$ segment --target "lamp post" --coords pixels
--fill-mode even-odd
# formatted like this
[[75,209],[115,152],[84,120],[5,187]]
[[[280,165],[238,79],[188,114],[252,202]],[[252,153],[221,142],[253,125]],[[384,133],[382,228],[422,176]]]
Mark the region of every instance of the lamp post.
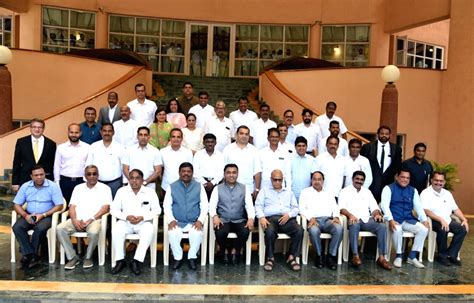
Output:
[[12,130],[12,94],[11,79],[11,75],[8,69],[5,65],[11,61],[12,57],[12,53],[9,48],[4,46],[0,46],[0,135],[8,132]]
[[396,144],[397,136],[398,105],[398,92],[396,87],[394,84],[400,77],[400,70],[395,65],[389,65],[384,67],[381,74],[382,79],[387,83],[383,91],[382,96],[380,119],[380,126],[384,125],[390,127],[392,135],[390,141]]

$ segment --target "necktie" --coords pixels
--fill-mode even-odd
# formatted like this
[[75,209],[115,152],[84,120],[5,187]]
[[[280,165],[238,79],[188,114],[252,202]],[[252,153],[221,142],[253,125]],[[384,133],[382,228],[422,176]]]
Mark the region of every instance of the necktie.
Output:
[[384,146],[386,145],[382,145],[382,149],[381,158],[380,164],[382,172],[383,174],[384,170],[384,165],[385,151]]
[[33,151],[36,164],[37,162],[38,164],[39,158],[39,141],[40,140],[36,139],[34,141]]

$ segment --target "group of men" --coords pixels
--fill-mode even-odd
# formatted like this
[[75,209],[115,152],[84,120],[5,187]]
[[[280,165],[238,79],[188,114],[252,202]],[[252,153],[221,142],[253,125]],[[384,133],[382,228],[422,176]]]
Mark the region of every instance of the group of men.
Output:
[[[377,235],[379,254],[377,265],[390,270],[392,265],[384,258],[387,253],[387,220],[396,251],[394,267],[402,267],[402,231],[415,233],[415,241],[406,261],[420,268],[424,266],[417,258],[429,229],[427,216],[433,220],[433,230],[436,231],[440,262],[445,265],[460,264],[457,255],[469,225],[449,192],[444,190],[445,174],[432,171],[431,165],[424,158],[427,146],[422,143],[415,145],[415,156],[402,163],[401,148],[390,142],[391,129],[382,125],[377,132],[377,140],[364,145],[359,139],[345,140],[347,129],[342,119],[335,115],[336,103],[328,102],[325,113],[314,120],[311,109],[302,110],[302,123],[293,126],[294,113],[290,110],[283,112],[284,123],[277,124],[269,118],[270,107],[264,104],[260,108],[260,118],[249,109],[246,98],[240,98],[238,109],[225,118],[225,102],[218,101],[215,108],[208,104],[208,94],[202,91],[197,99],[192,93],[192,84],[188,82],[183,85],[183,96],[176,99],[197,116],[196,122],[204,128],[203,148],[194,154],[182,145],[184,132],[178,128],[172,128],[168,145],[160,150],[150,145],[150,126],[156,114],[156,104],[145,97],[145,85],[135,85],[136,99],[121,107],[118,121],[118,93],[110,92],[108,96],[109,106],[100,109],[99,120],[95,122],[95,108],[85,108],[85,123],[68,125],[68,141],[58,146],[43,135],[45,122],[35,118],[30,125],[31,135],[17,140],[13,166],[13,187],[18,193],[14,200],[16,212],[22,216],[12,228],[21,245],[22,265],[28,268],[38,264],[38,247],[51,223],[50,216],[61,209],[62,197],[69,205],[69,220],[58,225],[58,239],[65,248],[67,259],[66,269],[72,269],[81,261],[70,244],[69,235],[76,231],[87,231],[90,241],[82,267],[93,267],[92,254],[97,243],[101,217],[109,211],[118,221],[111,236],[117,264],[111,272],[118,273],[126,266],[123,242],[127,233],[140,233],[140,240],[130,267],[135,274],[140,274],[140,267],[153,236],[152,220],[162,212],[154,184],[160,184],[164,194],[163,209],[168,224],[170,244],[174,259],[173,268],[177,269],[182,265],[183,253],[180,243],[184,232],[189,233],[188,267],[196,270],[196,260],[203,233],[202,227],[208,212],[216,233],[220,258],[224,264],[239,263],[242,248],[254,226],[255,215],[265,233],[266,259],[264,269],[270,271],[274,264],[274,245],[279,232],[290,234],[292,241],[287,260],[290,269],[297,271],[301,268],[298,261],[302,245],[303,229],[295,222],[298,215],[307,221],[308,232],[315,251],[315,265],[320,268],[323,264],[320,233],[332,234],[327,261],[328,268],[336,269],[336,256],[343,234],[341,214],[347,217],[353,266],[359,266],[361,262],[358,251],[358,232],[363,229]],[[456,233],[451,245],[447,248],[447,232]],[[227,239],[228,232],[235,232],[238,238],[230,244]],[[25,233],[30,229],[35,229],[31,241]],[[449,218],[452,212],[460,219],[460,223]]]

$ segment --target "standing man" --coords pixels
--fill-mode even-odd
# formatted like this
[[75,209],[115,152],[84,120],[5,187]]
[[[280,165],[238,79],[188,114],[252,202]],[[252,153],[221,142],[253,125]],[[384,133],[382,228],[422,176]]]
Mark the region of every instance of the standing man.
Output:
[[80,140],[88,144],[93,144],[93,143],[101,140],[101,136],[100,132],[101,126],[100,124],[96,123],[96,109],[92,107],[87,107],[84,111],[84,115],[85,121],[80,124],[81,134]]
[[[415,236],[411,250],[408,256],[407,263],[411,264],[417,268],[422,268],[426,267],[417,259],[417,254],[423,250],[424,242],[429,230],[429,223],[421,203],[418,192],[413,187],[409,186],[410,178],[410,172],[402,168],[395,176],[396,181],[389,185],[385,186],[382,192],[382,196],[381,207],[387,221],[389,222],[389,227],[392,233],[392,237],[396,252],[396,256],[393,265],[399,269],[402,265],[402,246],[403,240],[402,236],[404,231],[413,233]],[[413,210],[417,213],[418,218],[414,217]]]
[[183,87],[183,95],[180,96],[175,99],[179,102],[179,103],[183,111],[184,115],[187,115],[190,109],[195,105],[196,105],[200,103],[200,99],[193,95],[193,84],[190,82],[184,82]]
[[312,118],[313,114],[312,110],[305,108],[302,112],[302,118],[303,122],[295,126],[295,132],[297,136],[304,136],[307,141],[307,148],[306,153],[315,156],[317,153],[317,145],[318,139],[320,135],[319,127],[315,124],[312,123]]
[[278,237],[278,233],[285,233],[290,236],[291,240],[290,251],[286,262],[292,271],[299,271],[301,267],[297,260],[301,253],[303,234],[303,229],[296,221],[296,217],[299,213],[298,204],[294,195],[291,190],[283,187],[283,173],[279,170],[275,170],[271,172],[271,179],[272,187],[268,188],[262,188],[262,190],[258,195],[255,204],[256,213],[260,224],[265,233],[265,244],[266,262],[264,266],[264,271],[272,271],[274,264],[274,253],[275,243]]
[[101,107],[99,111],[98,123],[101,124],[108,123],[112,123],[112,124],[120,119],[120,113],[117,103],[118,105],[118,94],[114,91],[112,91],[108,93],[108,97],[107,101],[109,106]]
[[44,170],[47,179],[54,180],[53,170],[55,153],[56,151],[56,143],[43,135],[45,127],[45,122],[42,120],[34,118],[30,124],[30,131],[31,135],[20,138],[16,141],[12,170],[12,188],[16,193],[22,184],[31,180],[31,169],[37,164],[42,166]]
[[217,101],[215,109],[216,115],[211,117],[206,121],[205,125],[204,132],[213,134],[216,138],[216,149],[222,152],[226,146],[230,144],[231,140],[234,135],[234,130],[232,120],[226,117],[225,118],[226,108],[224,101]]
[[250,131],[248,127],[243,125],[237,129],[236,142],[232,143],[225,148],[223,153],[224,155],[224,163],[228,164],[232,163],[237,165],[240,169],[238,179],[238,181],[244,184],[252,193],[254,201],[261,187],[261,165],[258,150],[253,145],[249,143]]
[[138,129],[141,126],[135,120],[131,119],[131,112],[129,107],[125,105],[120,107],[120,115],[121,119],[112,123],[115,131],[114,140],[121,144],[126,148],[134,145],[138,143],[136,134]]
[[369,188],[372,182],[372,172],[369,161],[366,157],[360,155],[362,144],[362,140],[354,138],[349,141],[349,155],[346,157],[347,161],[347,169],[348,169],[345,181],[344,187],[352,185],[352,181],[349,177],[356,171],[363,171],[365,175],[365,179],[363,185],[365,188]]
[[387,126],[380,126],[377,131],[377,140],[362,146],[361,154],[369,160],[372,172],[373,180],[371,185],[369,188],[377,201],[381,201],[381,193],[383,188],[387,185],[393,183],[394,177],[399,168],[400,170],[402,153],[401,148],[395,144],[389,142],[391,133],[391,129]]
[[287,134],[286,140],[289,144],[294,145],[296,137],[297,137],[295,130],[295,126],[293,125],[294,113],[292,110],[289,109],[284,112],[284,123],[287,127],[288,131],[288,136]]
[[311,171],[314,161],[314,157],[306,153],[307,147],[307,140],[302,136],[300,136],[295,139],[296,154],[291,160],[291,166],[292,190],[298,202],[299,200],[300,194],[303,189],[309,187],[311,184]]
[[215,186],[220,183],[223,177],[224,165],[224,157],[222,153],[215,149],[216,143],[216,136],[210,133],[204,134],[203,141],[204,149],[197,151],[193,158],[194,176],[195,180],[202,184],[206,191],[208,197],[209,199]]
[[326,181],[323,172],[317,171],[312,174],[311,186],[302,190],[299,201],[300,207],[300,213],[308,222],[307,227],[311,242],[316,253],[315,262],[315,266],[319,268],[323,267],[322,251],[321,240],[320,236],[323,231],[331,234],[331,238],[329,246],[329,256],[327,256],[327,267],[333,270],[337,270],[337,262],[336,260],[337,252],[343,237],[343,230],[340,218],[340,209],[332,193],[323,190],[323,183]]
[[[224,182],[218,185],[212,193],[209,205],[209,214],[213,221],[212,223],[214,227],[216,238],[220,248],[219,256],[225,266],[230,262],[234,265],[239,264],[241,257],[241,251],[249,237],[250,233],[254,226],[255,211],[250,191],[246,189],[244,184],[237,182],[238,172],[238,167],[234,164],[227,164],[224,169]],[[236,241],[231,243],[227,238],[229,232],[234,232],[238,235]]]
[[362,171],[355,171],[352,176],[352,185],[346,187],[340,192],[339,199],[339,205],[341,209],[341,213],[347,217],[349,229],[349,236],[350,246],[353,254],[352,265],[358,268],[362,263],[359,254],[358,247],[359,231],[368,231],[374,233],[377,237],[377,241],[379,256],[377,260],[377,265],[387,270],[391,270],[393,266],[384,258],[387,253],[387,229],[383,220],[383,216],[377,203],[369,189],[363,187],[365,179],[365,173]]
[[279,144],[280,132],[275,128],[270,128],[267,133],[268,146],[264,147],[259,150],[260,161],[262,170],[261,183],[261,188],[266,187],[271,188],[272,185],[270,176],[271,172],[277,169],[283,172],[286,177],[283,183],[283,186],[291,190],[291,166],[290,157],[286,150],[280,149]]
[[251,131],[250,132],[251,138],[250,142],[259,150],[264,147],[268,145],[267,137],[267,133],[269,129],[277,127],[276,123],[269,119],[270,107],[266,104],[262,104],[260,107],[260,118],[252,123],[250,127]]
[[293,143],[289,143],[286,139],[287,139],[288,132],[288,128],[285,124],[281,123],[279,124],[278,124],[277,128],[280,133],[279,143],[278,144],[280,149],[281,149],[288,153],[289,156],[294,156],[296,152],[295,149],[294,145],[294,141],[293,139]]
[[320,137],[324,138],[330,135],[329,126],[331,121],[335,121],[339,122],[340,130],[343,139],[347,139],[347,134],[346,136],[347,128],[343,121],[340,117],[336,116],[335,114],[337,107],[336,102],[331,101],[326,104],[326,109],[325,114],[318,116],[315,121],[315,124],[317,124],[320,130]]
[[135,145],[126,149],[123,159],[123,175],[130,181],[129,172],[134,169],[140,170],[143,174],[144,179],[142,184],[152,189],[155,189],[155,181],[161,176],[162,166],[162,158],[159,150],[149,144],[150,136],[150,130],[146,127],[143,126],[138,128],[137,135],[138,144]]
[[[34,165],[30,171],[31,180],[23,184],[13,200],[15,212],[21,216],[12,227],[12,229],[19,243],[22,256],[21,263],[24,269],[32,268],[41,262],[37,254],[39,245],[45,241],[47,231],[51,227],[52,215],[63,208],[63,198],[59,186],[46,178],[44,169],[39,165]],[[27,232],[33,228],[33,233],[30,237]],[[26,209],[23,208],[24,203],[27,203]]]
[[61,189],[64,199],[69,203],[73,190],[75,186],[84,182],[83,177],[84,169],[90,147],[90,145],[79,140],[81,133],[79,124],[73,123],[68,126],[68,135],[69,141],[59,145],[56,151],[54,166],[54,179],[56,183],[58,183]]
[[177,269],[181,267],[182,263],[183,253],[181,243],[183,232],[188,232],[190,247],[188,253],[188,265],[191,270],[196,270],[196,263],[197,253],[202,243],[203,232],[208,232],[203,230],[203,226],[208,210],[208,200],[204,189],[202,185],[193,179],[193,168],[192,164],[188,162],[180,163],[179,170],[179,179],[171,183],[167,189],[163,205],[165,215],[168,221],[168,232],[170,245],[173,253],[174,259],[173,269]]
[[112,197],[114,198],[117,191],[123,185],[122,180],[122,158],[124,153],[124,149],[122,145],[114,141],[113,142],[114,130],[113,125],[109,123],[102,124],[101,132],[102,140],[91,145],[86,164],[89,165],[94,164],[100,172],[99,181],[109,186],[112,192]]
[[149,126],[153,122],[155,117],[155,113],[157,109],[156,102],[146,99],[146,92],[145,85],[141,83],[137,83],[135,87],[136,96],[137,98],[127,103],[127,105],[131,111],[131,118],[137,122],[139,126]]
[[200,91],[198,97],[199,95],[199,103],[195,105],[190,108],[189,113],[192,113],[196,115],[196,127],[200,128],[204,130],[205,125],[207,120],[208,121],[216,115],[214,108],[212,105],[208,104],[209,98],[209,94],[205,91]]
[[81,260],[74,250],[70,239],[70,235],[76,232],[87,232],[88,242],[86,255],[83,264],[83,268],[91,268],[93,265],[92,255],[99,241],[99,235],[101,228],[101,217],[105,214],[109,212],[109,208],[112,201],[112,197],[110,188],[104,184],[98,182],[98,177],[99,173],[97,167],[93,165],[89,165],[84,170],[84,175],[86,182],[75,187],[72,196],[69,206],[69,219],[57,226],[57,238],[65,250],[66,256],[68,260],[64,268],[71,271]]
[[416,188],[419,194],[426,188],[428,187],[430,177],[433,172],[433,168],[430,162],[425,159],[426,151],[426,145],[421,142],[415,144],[414,149],[414,156],[411,158],[406,160],[402,163],[402,167],[406,168],[410,171],[411,175],[410,182],[410,186]]
[[[421,193],[420,199],[426,213],[432,220],[432,228],[436,233],[436,239],[438,250],[438,262],[446,266],[453,264],[461,267],[461,261],[458,260],[458,255],[465,237],[469,229],[468,221],[461,210],[458,207],[451,193],[444,188],[446,178],[445,173],[437,172],[433,172],[431,180],[431,185]],[[447,238],[449,232],[455,234],[448,249]],[[456,215],[461,221],[460,223],[451,219],[451,214]]]
[[244,97],[240,97],[239,102],[239,108],[236,110],[230,113],[229,118],[233,121],[234,127],[234,129],[236,129],[242,125],[244,125],[250,128],[250,127],[254,121],[258,119],[258,117],[256,113],[248,109],[248,101],[247,97],[242,96]]
[[[331,136],[334,136],[339,137],[339,143],[337,151],[337,154],[342,156],[345,157],[349,154],[347,141],[339,136],[340,134],[340,126],[338,121],[331,121],[329,124],[329,131]],[[318,154],[324,153],[326,150],[326,144],[327,138],[330,136],[328,136],[319,139],[318,148]]]
[[120,188],[115,199],[111,205],[111,214],[117,218],[115,228],[112,232],[112,238],[113,248],[115,253],[116,265],[112,270],[112,274],[117,274],[126,266],[124,246],[125,238],[126,234],[134,233],[139,235],[139,242],[133,259],[131,263],[132,272],[137,276],[141,273],[140,268],[145,258],[147,249],[152,245],[152,249],[156,249],[156,243],[152,243],[154,230],[152,220],[161,213],[158,197],[153,189],[143,186],[143,173],[137,169],[133,169],[129,175],[129,185],[125,187]]

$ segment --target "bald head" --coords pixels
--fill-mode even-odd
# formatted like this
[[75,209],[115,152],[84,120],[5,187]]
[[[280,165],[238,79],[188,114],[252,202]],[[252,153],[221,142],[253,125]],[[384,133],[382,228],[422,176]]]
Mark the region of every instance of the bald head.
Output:
[[130,108],[126,105],[120,107],[121,119],[124,121],[128,121],[130,118],[131,113]]
[[277,170],[273,170],[271,174],[271,181],[272,185],[275,190],[280,190],[283,186],[283,174],[281,170],[275,169]]

